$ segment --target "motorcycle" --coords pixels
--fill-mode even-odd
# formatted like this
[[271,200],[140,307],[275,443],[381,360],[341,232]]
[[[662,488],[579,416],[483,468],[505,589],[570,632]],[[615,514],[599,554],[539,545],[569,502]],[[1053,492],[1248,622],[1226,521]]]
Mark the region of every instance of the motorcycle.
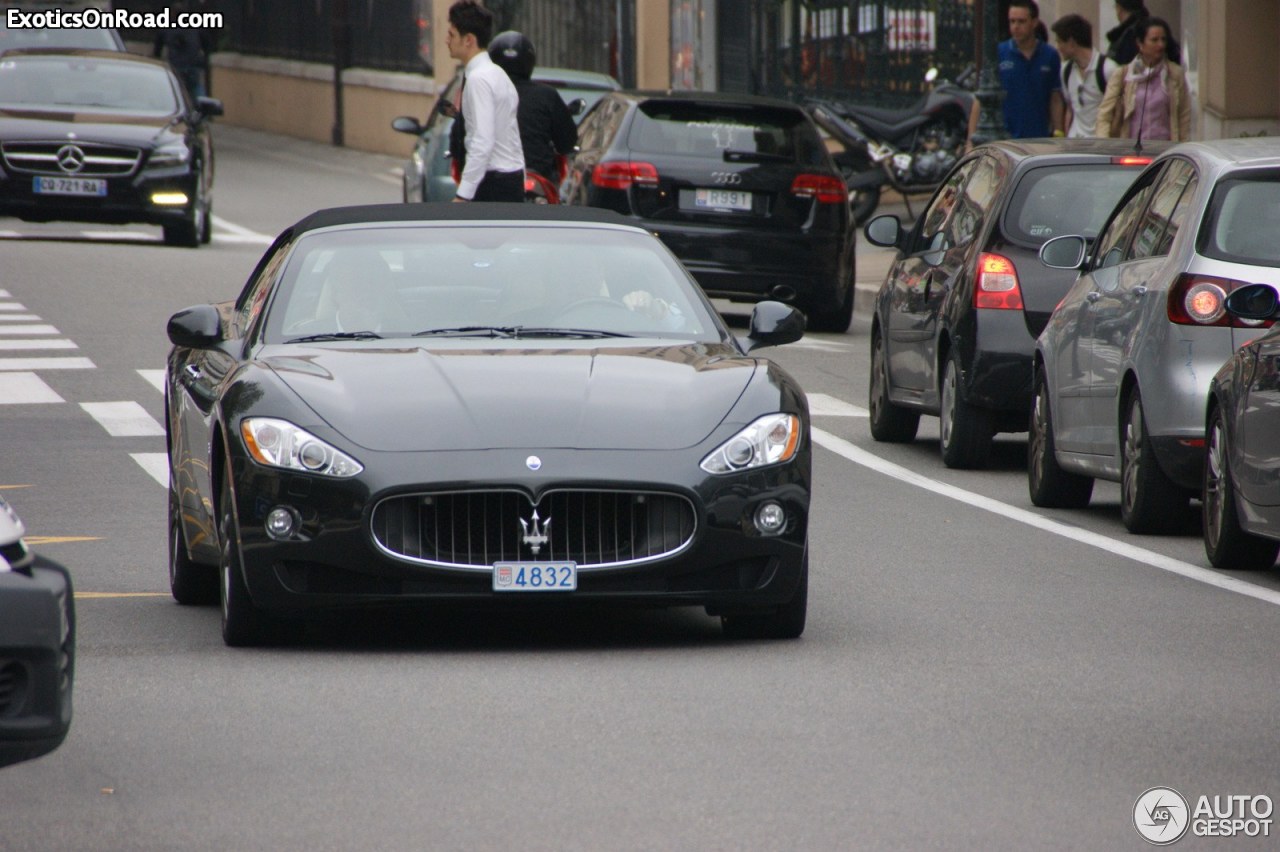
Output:
[[549,178],[532,169],[526,168],[524,182],[525,202],[539,204],[561,204],[559,188],[567,174],[568,160],[564,155],[557,155],[555,163],[555,175]]
[[925,78],[933,87],[916,103],[904,109],[887,109],[828,99],[811,99],[806,104],[816,123],[845,147],[844,153],[832,155],[845,178],[852,215],[859,226],[869,220],[878,205],[882,189],[886,185],[904,196],[910,213],[909,195],[931,193],[965,150],[970,112],[974,101],[974,69],[970,65],[954,82],[939,78],[937,68],[930,68]]

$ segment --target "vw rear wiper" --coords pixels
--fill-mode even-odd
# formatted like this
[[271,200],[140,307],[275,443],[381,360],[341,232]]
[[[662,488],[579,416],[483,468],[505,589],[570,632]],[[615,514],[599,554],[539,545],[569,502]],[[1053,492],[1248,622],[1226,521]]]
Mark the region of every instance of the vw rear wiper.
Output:
[[342,332],[336,332],[321,333],[290,339],[285,343],[298,343],[333,340],[376,339],[383,339],[382,335],[372,331]]
[[413,337],[442,336],[475,336],[500,337],[506,338],[519,336],[522,327],[516,326],[492,326],[475,325],[467,326],[429,329],[414,333]]

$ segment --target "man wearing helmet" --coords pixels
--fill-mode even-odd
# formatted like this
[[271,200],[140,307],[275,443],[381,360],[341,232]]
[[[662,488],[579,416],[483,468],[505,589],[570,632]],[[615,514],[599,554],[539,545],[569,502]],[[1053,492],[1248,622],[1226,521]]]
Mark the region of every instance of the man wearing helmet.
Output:
[[577,128],[567,107],[554,87],[531,80],[536,58],[533,43],[520,32],[506,31],[492,38],[488,50],[493,62],[505,70],[514,84],[519,97],[517,117],[526,168],[554,181],[556,177],[556,155],[570,155],[577,143]]

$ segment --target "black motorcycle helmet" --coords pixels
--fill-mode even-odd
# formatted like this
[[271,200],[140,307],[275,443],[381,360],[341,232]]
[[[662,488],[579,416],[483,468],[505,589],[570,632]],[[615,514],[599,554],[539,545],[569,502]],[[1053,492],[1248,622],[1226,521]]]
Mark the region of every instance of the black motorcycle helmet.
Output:
[[516,82],[530,79],[535,66],[536,56],[533,44],[524,34],[514,31],[506,31],[493,37],[488,46],[489,55],[496,64],[503,68],[511,79]]

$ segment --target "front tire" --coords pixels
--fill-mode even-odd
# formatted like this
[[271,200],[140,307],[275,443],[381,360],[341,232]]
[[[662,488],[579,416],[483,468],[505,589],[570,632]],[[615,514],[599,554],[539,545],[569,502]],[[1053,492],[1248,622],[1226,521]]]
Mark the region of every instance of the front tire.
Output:
[[218,581],[218,572],[215,566],[197,563],[190,559],[181,518],[181,505],[171,486],[168,492],[169,514],[169,576],[172,595],[176,602],[185,606],[192,606],[213,604],[219,600]]
[[220,533],[221,555],[220,572],[221,622],[224,641],[229,647],[248,647],[263,644],[272,637],[272,622],[253,603],[244,578],[240,548],[239,533],[231,487],[231,467],[228,461],[224,474],[219,509],[221,514]]
[[873,439],[880,442],[905,443],[913,441],[917,434],[920,416],[918,412],[895,405],[890,401],[889,392],[890,386],[883,337],[877,328],[872,335],[871,371],[869,386],[869,399],[870,429]]
[[1131,533],[1142,534],[1165,532],[1176,527],[1185,514],[1190,496],[1169,478],[1160,466],[1146,427],[1140,392],[1135,388],[1128,399],[1121,438],[1121,517],[1124,525]]
[[945,365],[940,394],[940,446],[943,462],[947,467],[957,469],[972,469],[986,467],[989,457],[993,434],[990,413],[965,401],[961,377],[962,371],[958,353],[952,348]]
[[1203,484],[1202,526],[1206,553],[1212,565],[1218,569],[1255,571],[1268,569],[1275,565],[1280,549],[1280,542],[1254,535],[1244,530],[1240,523],[1230,471],[1227,439],[1223,416],[1220,408],[1215,408],[1210,418],[1207,440],[1208,445]]
[[807,547],[803,559],[799,584],[790,599],[777,607],[773,613],[726,614],[721,617],[723,634],[729,639],[796,639],[804,632],[807,615],[808,559]]
[[1058,464],[1055,453],[1055,443],[1046,374],[1042,365],[1036,372],[1028,444],[1028,482],[1030,498],[1035,506],[1047,508],[1083,508],[1089,504],[1094,486],[1094,478],[1064,471]]

